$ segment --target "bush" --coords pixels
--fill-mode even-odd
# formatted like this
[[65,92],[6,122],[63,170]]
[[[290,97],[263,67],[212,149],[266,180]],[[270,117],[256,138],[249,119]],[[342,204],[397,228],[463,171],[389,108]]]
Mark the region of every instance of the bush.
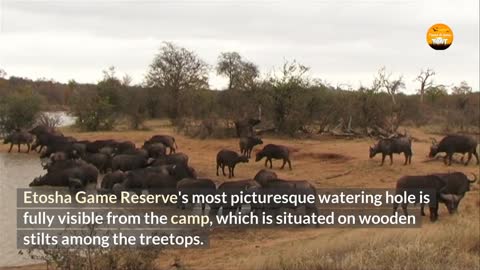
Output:
[[4,133],[9,132],[15,129],[21,129],[30,127],[35,121],[41,110],[43,102],[43,98],[30,89],[25,89],[16,91],[0,99],[0,131]]

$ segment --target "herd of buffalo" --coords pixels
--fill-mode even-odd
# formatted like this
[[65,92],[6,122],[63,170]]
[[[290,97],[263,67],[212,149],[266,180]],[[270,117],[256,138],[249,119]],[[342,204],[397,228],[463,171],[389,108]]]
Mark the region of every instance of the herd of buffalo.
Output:
[[[253,179],[231,181],[227,181],[217,186],[211,179],[199,177],[194,169],[189,164],[189,157],[185,154],[176,151],[178,147],[174,137],[167,135],[156,135],[145,141],[141,148],[137,148],[135,144],[129,141],[103,140],[88,141],[66,136],[53,128],[40,125],[28,131],[18,129],[5,137],[4,144],[10,143],[10,153],[14,145],[18,145],[18,153],[22,144],[27,145],[27,153],[31,150],[39,152],[46,175],[35,178],[29,186],[67,186],[73,191],[84,189],[89,183],[97,183],[99,174],[104,174],[97,192],[105,193],[129,190],[178,190],[186,193],[198,190],[212,190],[229,192],[255,190],[286,190],[290,193],[306,193],[315,192],[315,187],[307,181],[287,180],[279,179],[273,171],[264,169],[257,173]],[[462,172],[401,177],[397,182],[397,192],[406,191],[419,197],[420,191],[433,191],[437,199],[429,204],[431,221],[438,219],[438,202],[444,203],[450,213],[455,212],[462,198],[476,179],[471,180]],[[469,163],[473,154],[479,164],[476,139],[463,135],[447,135],[439,142],[433,141],[429,156],[434,157],[439,153],[445,153],[444,164],[451,165],[453,153],[469,154],[465,166]],[[234,170],[237,164],[248,162],[254,147],[263,144],[262,138],[254,137],[240,138],[240,154],[234,151],[225,149],[218,152],[216,159],[216,174],[219,175],[219,168],[226,177],[225,168],[228,167],[228,178],[234,177]],[[413,153],[411,139],[405,135],[382,139],[369,149],[371,159],[379,152],[382,156],[381,166],[388,155],[393,164],[393,154],[403,153],[405,157],[405,165],[410,164]],[[282,170],[287,163],[291,171],[290,148],[280,145],[268,144],[256,153],[255,162],[265,158],[265,167],[272,168],[272,159],[279,159],[283,161]],[[407,214],[407,205],[403,204],[402,208]],[[424,215],[423,204],[420,213]]]

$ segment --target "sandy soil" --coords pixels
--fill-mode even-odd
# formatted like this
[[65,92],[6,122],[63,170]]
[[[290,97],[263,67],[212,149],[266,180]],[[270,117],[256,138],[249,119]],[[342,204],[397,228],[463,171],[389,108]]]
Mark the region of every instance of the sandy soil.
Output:
[[[408,130],[419,141],[413,143],[414,154],[411,165],[403,166],[403,155],[394,155],[394,163],[391,167],[388,161],[383,167],[379,166],[381,157],[368,158],[368,147],[375,142],[369,139],[348,139],[325,138],[296,140],[292,139],[264,138],[264,142],[282,144],[290,147],[293,151],[292,164],[293,170],[280,170],[281,161],[274,162],[274,170],[284,179],[308,179],[318,187],[362,187],[393,188],[397,179],[404,175],[459,171],[479,174],[479,169],[474,160],[466,167],[457,163],[447,168],[440,160],[425,163],[430,145],[429,137],[441,138],[437,135],[427,134],[418,129]],[[341,241],[348,235],[356,234],[360,237],[368,237],[372,233],[389,229],[319,229],[294,228],[290,229],[225,229],[213,231],[210,236],[210,249],[168,250],[163,251],[158,260],[159,269],[172,269],[175,258],[187,269],[243,269],[253,261],[259,260],[266,255],[301,246],[302,241],[330,241],[334,239]],[[215,155],[222,148],[238,150],[238,139],[216,140],[212,139],[198,140],[175,134],[170,127],[157,123],[152,123],[150,131],[135,131],[92,133],[79,133],[66,130],[65,133],[76,138],[90,140],[112,138],[119,140],[131,140],[140,145],[153,134],[173,134],[177,139],[178,151],[189,154],[191,164],[202,177],[209,177],[219,182],[229,180],[223,177],[215,177]],[[478,218],[478,210],[480,205],[478,184],[474,184],[474,191],[470,192],[460,206],[460,211],[467,211],[473,218]],[[250,163],[237,165],[235,179],[252,178],[258,170],[263,169],[263,162],[256,163],[252,159]],[[3,269],[45,269],[45,265]],[[432,224],[425,218],[423,228],[413,230],[427,230]],[[441,219],[455,218],[448,215],[442,206]],[[0,152],[8,149],[5,145],[0,145]]]

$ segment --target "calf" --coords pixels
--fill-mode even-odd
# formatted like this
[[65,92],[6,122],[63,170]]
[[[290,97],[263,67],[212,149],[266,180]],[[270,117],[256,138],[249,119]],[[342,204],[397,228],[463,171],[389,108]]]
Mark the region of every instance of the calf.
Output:
[[224,169],[226,165],[227,166],[229,171],[229,178],[234,177],[234,172],[235,166],[239,163],[247,163],[248,161],[248,157],[239,154],[233,151],[229,150],[222,150],[218,152],[216,159],[217,166],[216,169],[216,173],[217,177],[219,175],[218,170],[221,166],[223,175],[226,176]]

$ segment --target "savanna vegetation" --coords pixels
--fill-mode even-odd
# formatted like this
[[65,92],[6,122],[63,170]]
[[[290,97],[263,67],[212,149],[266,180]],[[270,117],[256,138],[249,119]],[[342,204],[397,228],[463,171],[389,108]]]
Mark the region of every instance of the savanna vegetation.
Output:
[[[416,78],[406,78],[394,75],[384,67],[380,69],[371,85],[353,89],[345,89],[339,86],[335,87],[309,75],[309,68],[295,61],[288,61],[269,74],[261,74],[257,66],[236,52],[221,52],[215,66],[210,66],[194,52],[171,43],[164,43],[152,60],[142,84],[133,86],[131,76],[118,76],[113,67],[106,69],[98,84],[81,84],[72,80],[65,84],[45,79],[33,80],[11,76],[7,78],[6,72],[0,72],[0,129],[6,132],[16,128],[25,128],[35,122],[41,110],[67,110],[77,118],[77,127],[84,131],[110,130],[125,122],[133,129],[143,129],[144,120],[154,118],[169,118],[176,128],[190,136],[207,137],[226,137],[236,135],[232,131],[235,121],[253,118],[262,118],[259,128],[290,136],[305,134],[331,133],[349,135],[369,135],[395,132],[400,125],[422,126],[440,124],[442,131],[478,132],[480,93],[475,91],[465,82],[450,87],[434,83],[435,73],[432,69],[422,70]],[[222,91],[210,89],[208,83],[209,70],[213,70],[228,80],[227,88]],[[405,80],[415,80],[418,84],[418,94],[405,96]]]

